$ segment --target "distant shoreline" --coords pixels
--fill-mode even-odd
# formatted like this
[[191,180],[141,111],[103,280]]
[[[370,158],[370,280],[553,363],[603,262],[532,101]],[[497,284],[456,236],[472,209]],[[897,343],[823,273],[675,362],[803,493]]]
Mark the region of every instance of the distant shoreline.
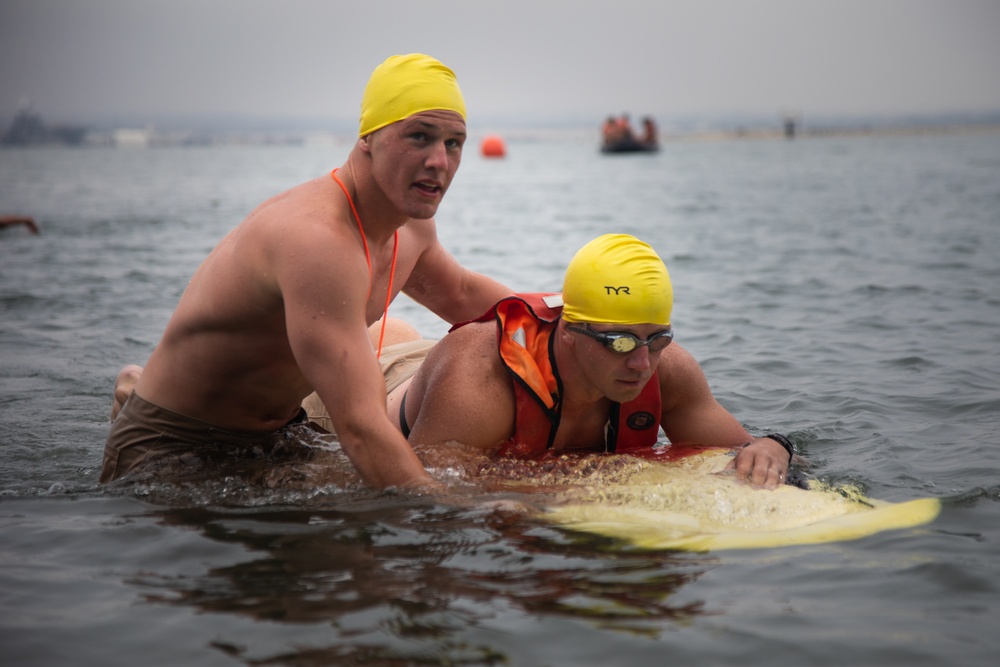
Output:
[[844,126],[804,127],[796,128],[793,137],[787,137],[784,130],[780,128],[757,128],[715,129],[702,132],[666,133],[661,134],[661,143],[676,143],[708,141],[757,140],[789,140],[836,137],[885,136],[918,136],[995,133],[1000,131],[1000,122],[987,124],[964,124],[872,126]]

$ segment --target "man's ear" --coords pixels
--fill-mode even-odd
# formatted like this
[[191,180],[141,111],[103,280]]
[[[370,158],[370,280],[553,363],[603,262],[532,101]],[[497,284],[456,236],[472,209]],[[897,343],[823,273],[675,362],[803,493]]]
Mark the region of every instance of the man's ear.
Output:
[[368,140],[371,135],[368,135],[358,138],[357,144],[358,148],[364,152],[370,152],[370,145]]

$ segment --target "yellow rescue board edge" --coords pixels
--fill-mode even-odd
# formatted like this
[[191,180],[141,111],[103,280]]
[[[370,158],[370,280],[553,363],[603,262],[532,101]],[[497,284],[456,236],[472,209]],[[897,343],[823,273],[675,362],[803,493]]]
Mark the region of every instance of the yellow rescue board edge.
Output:
[[942,505],[937,498],[925,498],[898,503],[868,500],[873,509],[827,518],[811,524],[778,530],[701,532],[686,530],[661,512],[638,507],[618,506],[603,506],[589,503],[561,506],[548,509],[541,517],[566,529],[624,540],[632,547],[645,550],[669,550],[702,551],[740,549],[754,549],[827,543],[860,539],[883,531],[910,528],[930,523],[938,516]]

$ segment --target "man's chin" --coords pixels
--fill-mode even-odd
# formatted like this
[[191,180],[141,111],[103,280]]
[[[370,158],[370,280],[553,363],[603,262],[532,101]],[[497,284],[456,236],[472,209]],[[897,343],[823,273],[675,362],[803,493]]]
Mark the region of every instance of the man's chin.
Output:
[[432,203],[426,203],[410,206],[406,212],[407,216],[412,219],[419,220],[427,220],[432,219],[435,215],[440,203],[440,199]]
[[635,383],[617,382],[612,395],[606,397],[618,403],[625,403],[636,399],[641,393],[645,383]]

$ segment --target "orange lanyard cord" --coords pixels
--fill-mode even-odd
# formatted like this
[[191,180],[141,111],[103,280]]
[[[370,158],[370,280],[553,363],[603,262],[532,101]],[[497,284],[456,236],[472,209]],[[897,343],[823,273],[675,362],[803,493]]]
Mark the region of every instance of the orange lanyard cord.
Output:
[[[372,273],[370,253],[361,221],[351,197],[346,187],[336,175],[337,168],[331,171],[332,179],[340,186],[346,197],[353,215],[358,225],[365,253],[369,274],[368,296],[371,296]],[[396,266],[398,250],[398,229],[394,235],[394,248],[391,263],[387,294],[383,314],[377,352],[377,359],[381,354],[386,326],[388,309],[391,302],[393,281]]]

